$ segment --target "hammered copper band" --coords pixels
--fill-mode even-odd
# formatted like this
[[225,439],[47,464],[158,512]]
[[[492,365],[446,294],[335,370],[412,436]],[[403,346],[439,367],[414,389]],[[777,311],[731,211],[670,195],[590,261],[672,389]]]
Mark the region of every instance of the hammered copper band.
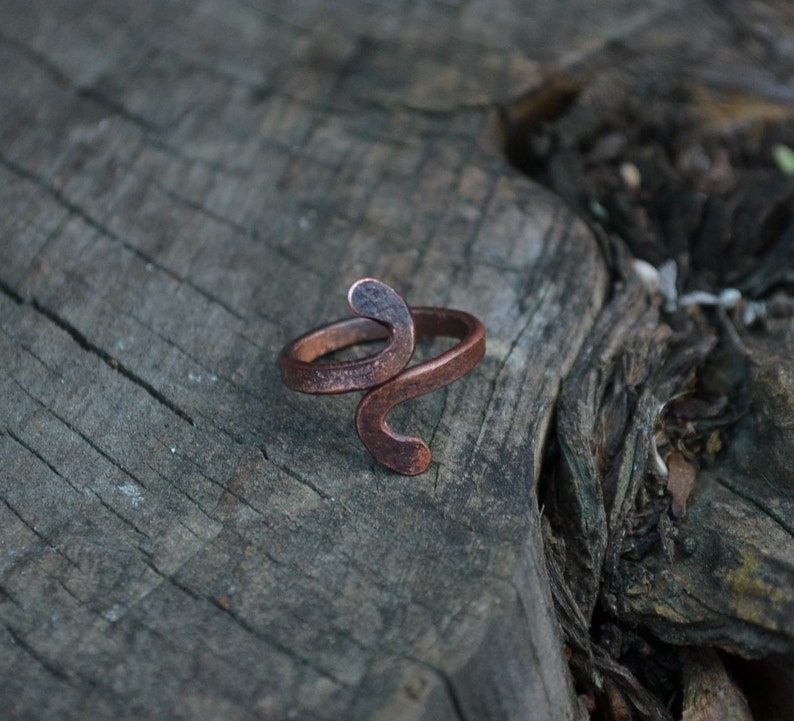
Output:
[[465,376],[478,364],[485,354],[485,328],[477,318],[465,312],[438,308],[415,308],[411,310],[418,337],[446,337],[459,338],[460,342],[437,357],[406,369],[390,380],[366,393],[358,405],[356,416],[356,427],[360,438],[372,455],[382,464],[402,474],[415,475],[426,471],[432,458],[429,446],[421,437],[401,435],[389,426],[387,416],[394,407],[403,402],[435,391]]
[[[413,475],[424,472],[431,462],[431,451],[423,439],[398,433],[388,426],[387,416],[396,405],[441,388],[464,376],[478,364],[485,352],[485,328],[477,318],[462,311],[426,307],[409,309],[396,291],[376,279],[363,279],[352,286],[348,298],[351,308],[362,317],[339,321],[311,331],[284,347],[278,357],[283,382],[292,389],[307,393],[331,394],[370,389],[360,401],[356,415],[356,427],[363,444],[380,463],[402,474]],[[456,337],[460,342],[437,357],[405,369],[413,354],[417,337]],[[360,360],[337,363],[316,362],[323,356],[358,344],[388,339],[388,345],[379,353]]]
[[[348,302],[352,310],[363,318],[340,321],[307,333],[283,348],[278,358],[283,382],[293,390],[314,394],[337,394],[366,389],[384,382],[398,373],[407,365],[413,355],[415,346],[415,333],[410,311],[398,293],[382,282],[366,277],[353,284],[348,293]],[[314,363],[318,358],[350,346],[386,338],[390,339],[387,347],[377,355],[359,360],[340,363]]]

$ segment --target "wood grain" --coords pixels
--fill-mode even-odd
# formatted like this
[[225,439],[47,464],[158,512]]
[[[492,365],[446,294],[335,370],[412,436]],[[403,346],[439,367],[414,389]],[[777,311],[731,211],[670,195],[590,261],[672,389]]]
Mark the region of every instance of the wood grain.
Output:
[[[563,205],[509,169],[497,144],[493,105],[521,92],[539,77],[539,60],[586,52],[589,46],[653,18],[666,5],[622,1],[600,11],[585,3],[546,3],[540,17],[521,3],[409,4],[290,2],[210,2],[199,3],[30,2],[0,4],[0,290],[0,468],[0,705],[12,719],[285,719],[505,719],[582,717],[568,679],[545,573],[534,486],[558,388],[601,307],[606,291],[606,268],[592,235]],[[354,398],[306,398],[282,389],[273,360],[283,343],[314,325],[344,315],[344,291],[364,274],[392,283],[412,304],[445,305],[476,313],[487,325],[489,354],[474,373],[450,388],[412,403],[394,422],[430,437],[436,461],[427,475],[408,480],[375,466],[352,431]]]

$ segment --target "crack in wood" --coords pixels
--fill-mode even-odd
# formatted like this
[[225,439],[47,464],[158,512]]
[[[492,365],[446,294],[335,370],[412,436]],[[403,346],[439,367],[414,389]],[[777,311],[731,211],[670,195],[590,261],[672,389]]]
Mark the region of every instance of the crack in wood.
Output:
[[114,100],[96,88],[88,86],[75,86],[72,79],[44,54],[27,46],[23,43],[0,33],[0,43],[7,45],[38,68],[59,85],[73,89],[77,97],[96,104],[147,132],[160,132],[166,128],[160,128],[144,117],[127,109],[122,103]]
[[545,291],[538,299],[531,313],[524,309],[527,318],[522,326],[512,337],[503,358],[499,359],[497,367],[492,376],[487,397],[482,405],[482,410],[478,423],[479,431],[471,454],[472,458],[476,456],[485,439],[488,423],[493,410],[497,391],[501,386],[503,375],[513,354],[524,336],[536,320],[536,311],[543,306],[548,291]]
[[[122,473],[143,489],[151,492],[150,488],[135,474],[101,448],[84,433],[34,396],[21,384],[16,379],[12,379],[14,383],[21,391],[62,424],[70,431],[78,436],[95,452]],[[219,524],[223,522],[207,511],[202,504],[183,488],[177,486],[150,464],[146,462],[146,466],[160,478],[168,483],[187,499],[212,523]],[[144,537],[149,538],[147,534],[130,521],[119,514],[113,507],[108,505],[108,509]],[[232,495],[236,495],[220,482],[199,471],[203,478]],[[59,472],[34,450],[27,449],[50,467],[60,477],[64,477]],[[86,486],[87,490],[97,496],[102,506],[107,504],[96,489]],[[261,516],[262,512],[241,498],[240,502]],[[201,540],[206,540],[198,536],[190,527],[185,526],[189,532]],[[64,478],[75,491],[80,493],[79,489],[72,485],[69,480]],[[12,432],[6,431],[13,437]]]
[[157,126],[142,116],[129,110],[121,103],[114,100],[99,90],[88,86],[77,86],[76,93],[78,97],[92,102],[109,111],[113,114],[131,123],[146,132],[163,132],[166,128]]
[[28,46],[23,43],[0,32],[0,43],[8,46],[28,60],[32,64],[41,70],[55,82],[59,85],[68,87],[72,87],[72,79],[65,73],[54,63],[42,53]]
[[301,475],[290,469],[288,467],[273,460],[268,461],[286,476],[303,486],[308,488],[318,496],[324,500],[334,501],[335,499],[328,493],[306,478],[302,477]]
[[63,670],[53,663],[26,641],[21,634],[6,622],[0,622],[12,638],[15,644],[27,654],[31,658],[51,675],[61,681],[68,684],[72,684],[72,679]]
[[731,492],[739,498],[753,506],[774,521],[789,535],[794,537],[794,527],[771,508],[761,502],[759,498],[754,496],[750,493],[745,492],[741,489],[732,484],[722,476],[717,475],[715,477],[720,486]]
[[253,625],[231,609],[219,607],[217,600],[211,596],[200,593],[181,581],[173,574],[161,571],[154,562],[146,561],[149,568],[162,579],[193,600],[203,604],[207,604],[218,613],[224,614],[249,635],[258,640],[263,642],[278,652],[295,661],[300,665],[310,669],[323,678],[342,688],[350,688],[350,684],[338,678],[333,674],[280,641],[271,635]]
[[[224,483],[208,475],[192,455],[184,457],[195,469],[200,476],[211,484],[228,494],[245,507],[252,511],[258,516],[265,516],[264,511],[254,505],[249,501]],[[216,522],[222,522],[221,520],[214,517],[206,511],[203,508],[197,501],[194,501],[202,512],[209,518]],[[180,489],[187,497],[193,500],[188,493]],[[223,429],[218,429],[220,433],[224,433]],[[240,444],[244,448],[248,446],[245,444]]]
[[40,531],[30,522],[4,497],[0,495],[0,500],[19,521],[53,552],[56,553],[70,564],[74,568],[80,569],[80,565],[54,543],[47,535]]
[[38,451],[30,445],[24,441],[11,430],[7,427],[5,433],[22,447],[30,453],[42,463],[58,477],[67,483],[76,493],[81,494],[81,491],[73,484],[69,478],[64,475]]
[[[98,491],[89,487],[90,492],[96,497],[100,504],[110,513],[135,532],[147,540],[151,540],[151,536],[139,528],[136,524],[126,517],[117,509],[106,501]],[[141,546],[136,546],[137,550],[141,551],[146,557],[151,557],[153,554]]]
[[10,286],[1,279],[0,280],[0,294],[4,295],[17,305],[24,305],[25,303],[24,299]]
[[142,389],[157,402],[194,427],[196,424],[193,418],[148,382],[127,368],[103,349],[90,342],[82,332],[34,298],[31,302],[31,307],[64,331],[84,350],[96,356],[110,367]]
[[219,306],[238,319],[242,319],[239,313],[212,292],[198,285],[188,278],[160,263],[154,258],[117,234],[88,213],[77,204],[72,201],[45,179],[18,164],[0,153],[0,166],[17,176],[30,182],[54,199],[56,203],[104,236],[118,243],[126,250],[139,258],[145,263],[190,288],[210,302]]
[[[253,228],[247,227],[236,221],[220,214],[205,206],[198,202],[186,197],[167,187],[157,180],[151,177],[147,179],[149,184],[158,190],[166,197],[184,206],[196,211],[202,215],[231,230],[236,234],[248,239],[255,240],[260,240],[262,236]],[[235,317],[242,318],[238,313],[234,313]]]

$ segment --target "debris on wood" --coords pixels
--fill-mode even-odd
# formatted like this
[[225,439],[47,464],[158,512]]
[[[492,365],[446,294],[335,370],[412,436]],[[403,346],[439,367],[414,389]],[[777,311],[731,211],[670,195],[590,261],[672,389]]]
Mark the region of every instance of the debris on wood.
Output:
[[[560,391],[555,435],[550,445],[539,497],[545,508],[550,573],[558,614],[572,652],[571,665],[580,688],[595,697],[604,718],[753,719],[740,691],[711,647],[745,658],[794,659],[794,342],[794,100],[765,86],[725,81],[668,55],[629,57],[624,53],[618,61],[553,79],[515,109],[506,149],[513,163],[563,197],[598,229],[613,266],[613,294]],[[656,701],[648,706],[620,685],[619,679],[631,678]]]
[[682,519],[686,512],[686,504],[695,484],[697,469],[680,451],[673,451],[668,458],[668,471],[667,490],[671,497],[671,512],[676,520]]

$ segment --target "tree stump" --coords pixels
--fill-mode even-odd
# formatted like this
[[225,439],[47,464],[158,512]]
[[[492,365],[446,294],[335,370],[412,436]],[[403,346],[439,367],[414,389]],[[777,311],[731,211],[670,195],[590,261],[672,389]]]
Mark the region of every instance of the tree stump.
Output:
[[[559,197],[518,173],[505,156],[496,107],[524,94],[561,66],[583,67],[611,40],[662,38],[682,17],[678,0],[463,3],[204,2],[196,4],[35,1],[0,5],[3,112],[0,122],[0,460],[0,707],[9,719],[585,719],[589,712],[566,662],[597,668],[606,697],[625,695],[650,719],[658,710],[621,666],[587,636],[604,570],[617,568],[606,544],[607,510],[594,504],[601,482],[588,458],[603,390],[592,369],[618,366],[651,339],[664,345],[658,296],[641,285],[630,261]],[[408,479],[378,466],[357,440],[353,424],[356,397],[305,397],[283,388],[274,359],[284,343],[315,326],[344,317],[347,286],[364,275],[390,283],[413,305],[449,306],[476,314],[487,328],[487,356],[470,376],[394,411],[394,426],[430,439],[434,460],[428,473]],[[627,509],[639,491],[628,453],[650,462],[659,404],[675,386],[657,366],[612,447]],[[651,554],[615,586],[621,611],[674,643],[691,643],[688,617],[653,614],[664,588],[632,582],[664,561]],[[561,498],[574,498],[573,535],[557,538],[537,506],[539,477]],[[687,696],[708,705],[707,677],[734,692],[719,658],[691,656],[686,665]],[[770,424],[785,448],[785,405],[766,385]],[[600,546],[577,547],[581,519],[594,520]],[[738,612],[769,633],[767,612],[744,606]],[[762,339],[756,383],[775,373]],[[748,448],[740,444],[724,463],[747,470]],[[792,636],[785,617],[775,637],[786,652]],[[746,566],[730,587],[756,590]],[[725,36],[712,11],[700,9],[714,35]],[[707,349],[695,344],[685,358],[701,361]],[[426,342],[418,355],[432,358],[441,346]],[[768,558],[754,559],[769,584]],[[718,476],[703,487],[725,492]],[[698,551],[688,565],[709,561]]]
[[[540,23],[519,4],[507,4],[494,19],[487,3],[393,8],[307,1],[266,5],[210,2],[193,7],[147,2],[123,8],[112,2],[8,4],[2,11],[3,120],[0,124],[2,436],[1,706],[7,718],[345,719],[573,718],[577,713],[545,576],[534,487],[557,389],[599,311],[606,288],[606,269],[590,231],[556,199],[510,169],[499,148],[493,106],[530,86],[539,74],[530,52],[533,40],[545,38],[537,55],[556,56],[553,39],[585,37],[586,23],[572,27],[551,2]],[[345,315],[344,292],[353,279],[377,276],[403,292],[409,303],[455,307],[477,314],[487,326],[488,356],[472,376],[410,405],[394,424],[431,436],[435,464],[420,478],[402,478],[375,465],[354,435],[352,398],[304,398],[281,387],[274,359],[282,344],[316,324]],[[620,23],[647,18],[650,11],[639,3]],[[610,17],[590,11],[608,36]]]

